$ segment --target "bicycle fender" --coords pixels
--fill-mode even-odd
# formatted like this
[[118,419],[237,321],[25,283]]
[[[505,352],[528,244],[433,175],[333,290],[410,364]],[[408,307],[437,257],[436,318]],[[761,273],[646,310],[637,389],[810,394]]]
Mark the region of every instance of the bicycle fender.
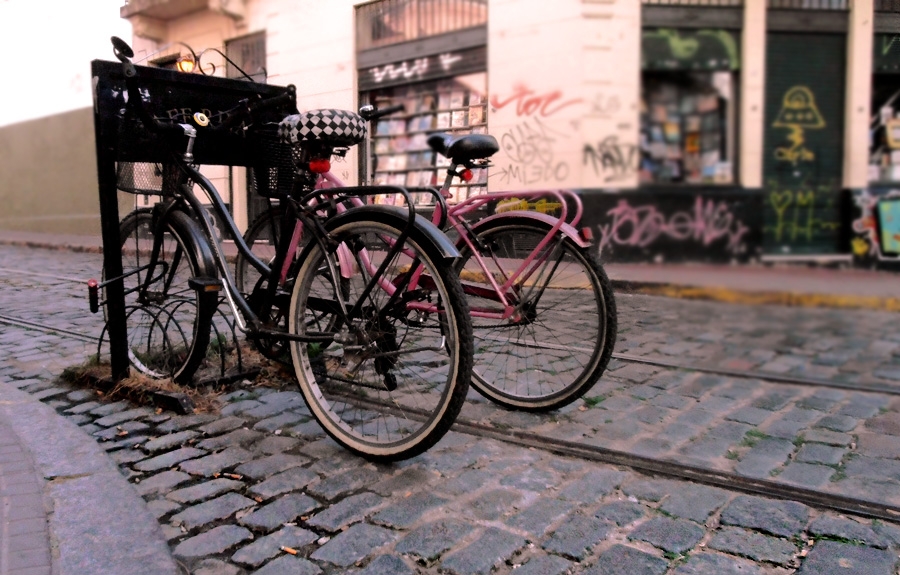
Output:
[[183,246],[187,249],[192,249],[195,257],[201,268],[206,269],[209,274],[208,278],[218,278],[216,265],[214,256],[208,240],[199,224],[186,213],[182,211],[178,210],[170,213],[168,217],[178,221],[178,225],[182,226],[182,232],[188,235],[190,246]]
[[[515,219],[520,220],[529,220],[551,228],[557,223],[558,217],[538,212],[528,211],[523,211],[505,212],[492,215],[480,220],[472,226],[473,231],[477,231],[496,222]],[[558,230],[574,242],[578,246],[582,248],[586,248],[590,247],[591,243],[583,239],[577,230],[571,224],[563,222]]]
[[[446,235],[431,222],[419,214],[416,214],[410,232],[410,237],[424,248],[443,260],[453,260],[461,256],[459,251]],[[350,209],[329,219],[326,228],[331,229],[340,225],[345,221],[357,218],[365,218],[393,225],[402,230],[410,219],[408,209],[394,206],[374,205],[367,205]]]

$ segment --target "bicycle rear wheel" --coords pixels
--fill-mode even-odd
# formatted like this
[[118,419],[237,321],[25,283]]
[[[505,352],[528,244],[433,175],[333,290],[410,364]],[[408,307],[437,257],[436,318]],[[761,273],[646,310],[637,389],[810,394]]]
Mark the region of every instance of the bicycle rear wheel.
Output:
[[[425,246],[426,242],[414,234],[403,242],[402,251],[391,256],[391,248],[400,240],[403,220],[380,211],[362,208],[366,213],[349,212],[329,222],[330,237],[352,253],[356,266],[348,283],[340,281],[341,274],[326,270],[337,270],[338,258],[313,241],[304,252],[292,295],[289,332],[308,336],[321,331],[337,337],[330,345],[291,342],[291,350],[300,388],[313,415],[331,437],[348,449],[373,461],[394,461],[415,456],[435,444],[452,425],[463,404],[471,375],[471,326],[460,285],[452,270]],[[384,265],[382,283],[363,299],[363,290],[373,271]],[[363,313],[349,321],[346,312],[361,300]],[[410,284],[414,270],[420,270],[427,286]],[[346,298],[335,297],[346,288]],[[396,288],[394,298],[387,291]]]
[[[217,304],[217,293],[206,293],[189,287],[189,279],[196,277],[216,277],[216,269],[210,253],[195,238],[203,237],[197,225],[184,212],[172,211],[167,214],[160,251],[154,267],[150,268],[154,237],[152,210],[142,209],[130,213],[120,224],[124,281],[129,363],[134,369],[146,376],[157,379],[170,378],[179,383],[190,383],[195,373],[207,355],[212,320]],[[141,289],[149,273],[151,280],[146,289]]]
[[[259,215],[248,227],[243,236],[244,240],[253,253],[263,262],[270,263],[275,256],[277,245],[277,240],[280,236],[281,223],[285,210],[282,206],[275,206]],[[246,295],[250,295],[263,275],[251,265],[242,253],[238,251],[235,266],[235,281],[238,291]]]
[[[613,292],[607,276],[593,254],[559,232],[528,264],[525,260],[552,228],[548,225],[528,219],[511,217],[493,221],[474,231],[486,252],[481,254],[487,271],[475,259],[470,248],[464,244],[460,247],[461,257],[457,266],[472,314],[493,313],[493,318],[473,317],[475,356],[472,385],[485,397],[508,408],[539,412],[560,408],[579,398],[591,388],[607,367],[615,344],[617,316]],[[504,310],[487,278],[489,272],[500,287],[517,269],[530,270],[504,293],[510,304],[519,306],[509,319],[496,318]]]

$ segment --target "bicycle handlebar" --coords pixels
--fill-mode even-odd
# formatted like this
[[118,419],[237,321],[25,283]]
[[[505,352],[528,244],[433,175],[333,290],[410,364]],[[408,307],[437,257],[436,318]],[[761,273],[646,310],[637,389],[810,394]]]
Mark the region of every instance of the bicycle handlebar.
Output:
[[294,85],[288,85],[285,93],[268,98],[263,98],[257,94],[255,102],[248,98],[242,99],[237,106],[225,112],[226,119],[222,123],[217,126],[212,126],[208,127],[209,130],[217,132],[227,131],[233,128],[245,120],[252,120],[254,115],[267,109],[274,108],[287,104],[295,105],[296,89]]
[[377,109],[371,105],[367,105],[360,107],[359,112],[360,116],[364,118],[365,120],[370,121],[376,120],[382,117],[393,114],[397,112],[405,110],[405,106],[402,104],[396,104],[385,108]]

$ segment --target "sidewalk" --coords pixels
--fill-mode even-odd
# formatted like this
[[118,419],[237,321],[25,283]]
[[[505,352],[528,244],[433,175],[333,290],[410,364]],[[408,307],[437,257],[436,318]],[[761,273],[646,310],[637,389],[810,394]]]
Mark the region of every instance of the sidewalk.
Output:
[[27,387],[29,380],[12,383],[0,381],[0,575],[81,575],[118,575],[124,573],[147,575],[174,575],[179,572],[169,552],[158,523],[134,488],[119,471],[105,451],[77,425],[60,416],[40,399],[48,399],[60,391],[52,389],[30,394],[16,387]]
[[[877,309],[888,311],[900,311],[900,275],[891,272],[857,269],[840,269],[781,264],[770,265],[760,264],[734,265],[720,264],[632,264],[613,263],[604,266],[617,291],[694,299],[703,299],[745,304],[775,304],[796,306]],[[0,230],[0,244],[48,248],[56,248],[99,253],[103,250],[101,238],[96,236],[61,235],[8,231]]]

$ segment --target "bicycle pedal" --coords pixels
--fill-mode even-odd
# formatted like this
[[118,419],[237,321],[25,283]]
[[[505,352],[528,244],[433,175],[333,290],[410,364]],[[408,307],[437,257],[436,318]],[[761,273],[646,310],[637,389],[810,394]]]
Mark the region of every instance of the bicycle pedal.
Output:
[[218,278],[198,277],[188,279],[188,283],[191,289],[202,292],[219,292],[222,288],[222,282]]

